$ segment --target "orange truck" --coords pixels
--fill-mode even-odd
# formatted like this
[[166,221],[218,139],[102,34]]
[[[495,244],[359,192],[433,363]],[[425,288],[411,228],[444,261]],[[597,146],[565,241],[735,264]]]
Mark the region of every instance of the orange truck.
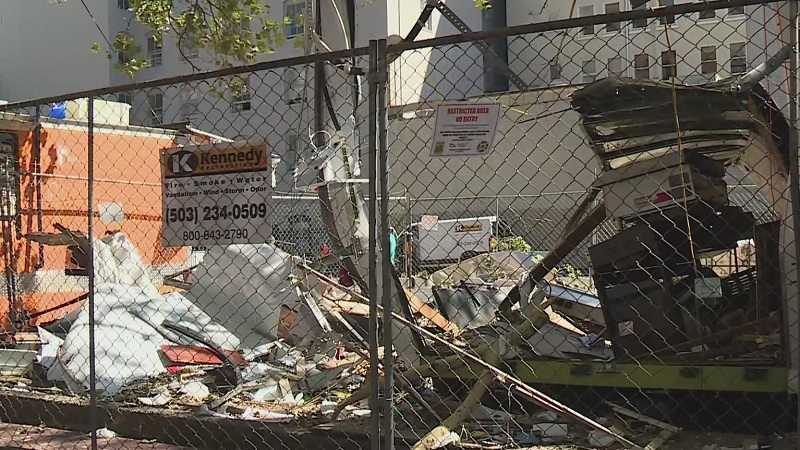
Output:
[[[85,121],[47,119],[35,120],[32,116],[0,113],[0,221],[2,225],[0,293],[0,316],[3,332],[21,331],[28,327],[54,320],[80,307],[87,291],[88,278],[76,262],[75,247],[63,242],[52,242],[60,228],[84,234],[88,232],[88,168],[90,132]],[[159,155],[162,149],[173,147],[184,137],[201,142],[212,137],[186,127],[180,131],[119,125],[96,124],[93,132],[94,166],[93,209],[95,238],[113,231],[123,231],[136,246],[154,277],[185,268],[188,256],[186,248],[172,249],[161,246],[161,182]]]

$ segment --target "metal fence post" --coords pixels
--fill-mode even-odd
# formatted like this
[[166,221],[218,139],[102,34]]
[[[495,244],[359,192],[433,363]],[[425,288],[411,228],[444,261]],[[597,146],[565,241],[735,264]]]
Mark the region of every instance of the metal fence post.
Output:
[[98,446],[97,435],[97,399],[96,376],[95,331],[95,285],[94,236],[94,121],[94,97],[89,97],[87,103],[88,128],[87,157],[88,164],[87,173],[87,222],[88,238],[90,245],[88,260],[88,297],[89,319],[89,372],[90,384],[89,388],[90,402],[91,448],[97,450]]
[[393,412],[394,408],[393,401],[393,369],[394,365],[392,343],[393,313],[392,288],[393,281],[392,272],[392,264],[390,250],[389,212],[388,153],[387,139],[388,113],[386,92],[388,75],[387,39],[380,39],[378,43],[377,58],[377,99],[378,141],[379,163],[378,174],[380,182],[381,208],[380,216],[382,251],[382,299],[383,313],[384,375],[384,446],[385,450],[393,450],[394,433]]
[[[378,268],[377,251],[378,234],[377,217],[377,132],[377,86],[375,81],[378,70],[378,44],[377,40],[370,40],[369,45],[368,105],[369,109],[368,132],[368,191],[369,244],[368,255],[371,267]],[[380,423],[379,384],[378,319],[378,286],[377,271],[371,270],[369,274],[369,312],[370,398],[371,422],[370,433],[372,450],[380,450]]]
[[[798,149],[797,121],[798,117],[798,88],[797,84],[798,68],[798,51],[796,47],[798,42],[797,34],[798,4],[798,0],[789,0],[789,45],[791,49],[789,61],[788,84],[789,107],[790,143],[789,155],[790,163],[790,182],[789,182],[793,232],[794,236],[795,267],[797,274],[796,282],[800,281],[800,265],[795,264],[800,254],[800,184],[800,165]],[[797,395],[797,406],[800,411],[800,395]],[[796,448],[800,450],[800,441],[796,441]],[[798,415],[798,427],[800,427],[800,415]],[[800,328],[800,323],[793,325]]]

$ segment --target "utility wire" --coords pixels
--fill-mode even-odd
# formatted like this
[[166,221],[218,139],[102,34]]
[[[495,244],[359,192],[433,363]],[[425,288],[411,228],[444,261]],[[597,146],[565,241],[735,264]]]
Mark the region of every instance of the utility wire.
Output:
[[88,7],[85,0],[80,0],[84,8],[91,19],[100,33],[104,39],[108,46],[110,51],[113,51],[114,47],[102,29],[99,25],[93,14]]

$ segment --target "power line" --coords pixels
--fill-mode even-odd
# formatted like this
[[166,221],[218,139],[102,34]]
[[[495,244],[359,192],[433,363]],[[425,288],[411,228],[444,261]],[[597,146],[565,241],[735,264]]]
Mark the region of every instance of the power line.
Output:
[[106,42],[109,48],[109,50],[113,50],[114,48],[110,41],[100,26],[84,0],[80,0],[83,6],[87,13]]

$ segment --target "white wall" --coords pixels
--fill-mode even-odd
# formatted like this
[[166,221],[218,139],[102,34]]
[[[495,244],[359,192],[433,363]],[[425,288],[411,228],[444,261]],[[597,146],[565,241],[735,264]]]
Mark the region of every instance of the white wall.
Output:
[[463,158],[438,158],[430,156],[435,116],[431,115],[425,118],[403,119],[399,117],[390,121],[389,138],[392,192],[407,191],[411,197],[426,197],[520,195],[536,195],[543,192],[586,191],[595,178],[596,162],[581,130],[577,113],[565,110],[569,107],[569,97],[573,88],[537,90],[525,95],[508,95],[490,99],[504,105],[498,127],[494,152],[487,156]]
[[[3,0],[0,4],[0,98],[4,100],[17,101],[43,97],[106,86],[110,84],[107,58],[105,53],[96,54],[91,51],[92,43],[105,43],[104,39],[80,2],[72,1],[56,4],[48,0]],[[108,0],[86,2],[101,29],[108,37]]]
[[[447,99],[460,100],[483,93],[483,63],[482,54],[473,44],[466,44],[407,51],[393,64],[390,73],[392,79],[390,105],[398,105]],[[397,34],[404,38],[419,17],[424,2],[420,0],[387,0],[389,7],[389,34]],[[481,13],[472,0],[447,1],[447,6],[451,9],[474,31],[482,31]],[[438,10],[434,10],[429,23],[431,28],[423,28],[416,40],[423,40],[435,37],[459,34],[459,32]]]

